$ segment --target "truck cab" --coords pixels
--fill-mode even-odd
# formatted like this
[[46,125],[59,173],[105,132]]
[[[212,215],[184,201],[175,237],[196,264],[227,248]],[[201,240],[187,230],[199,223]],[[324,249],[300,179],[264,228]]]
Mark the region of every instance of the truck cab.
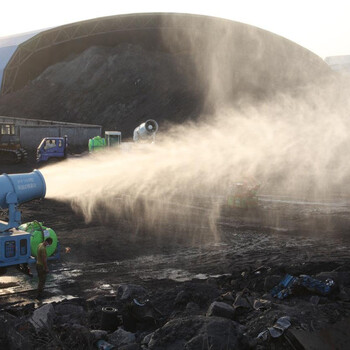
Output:
[[50,160],[58,160],[65,159],[67,156],[68,144],[68,140],[67,135],[63,137],[47,137],[42,140],[37,149],[37,155],[36,159],[38,163],[42,162],[46,162]]

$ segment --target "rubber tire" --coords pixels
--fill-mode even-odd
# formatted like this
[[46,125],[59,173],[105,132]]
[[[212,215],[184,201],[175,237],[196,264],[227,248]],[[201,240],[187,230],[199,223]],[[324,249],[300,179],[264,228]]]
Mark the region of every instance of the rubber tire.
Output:
[[101,325],[101,329],[104,330],[109,331],[113,331],[117,329],[120,324],[119,318],[118,315],[118,309],[117,309],[113,307],[103,307],[102,310]]

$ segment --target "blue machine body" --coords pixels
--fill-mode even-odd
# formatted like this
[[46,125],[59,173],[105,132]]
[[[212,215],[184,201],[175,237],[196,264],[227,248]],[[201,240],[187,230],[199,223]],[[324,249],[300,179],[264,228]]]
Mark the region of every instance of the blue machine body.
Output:
[[67,135],[63,137],[48,137],[43,139],[37,149],[37,155],[36,159],[38,163],[50,161],[48,160],[52,159],[65,159],[67,156],[68,144],[68,140]]
[[31,251],[30,240],[31,234],[17,229],[21,222],[21,214],[17,207],[20,204],[34,199],[43,198],[46,193],[46,186],[44,178],[39,170],[35,170],[31,173],[23,174],[14,174],[10,175],[4,174],[0,176],[0,208],[8,209],[9,222],[0,221],[0,267],[29,263],[35,261],[31,256]]
[[0,267],[6,267],[14,265],[30,263],[31,259],[30,234],[22,231],[13,230],[10,235],[0,235]]

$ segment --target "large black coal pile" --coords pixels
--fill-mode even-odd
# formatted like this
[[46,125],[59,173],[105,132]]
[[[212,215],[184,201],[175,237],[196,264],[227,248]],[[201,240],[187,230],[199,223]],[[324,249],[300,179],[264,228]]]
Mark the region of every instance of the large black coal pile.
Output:
[[122,131],[125,136],[130,136],[134,128],[146,119],[151,118],[156,119],[162,127],[166,123],[181,123],[187,120],[196,120],[200,115],[211,113],[218,105],[231,104],[238,106],[244,101],[254,102],[264,100],[278,93],[291,92],[295,93],[298,87],[314,83],[321,77],[330,72],[327,65],[316,55],[294,43],[271,33],[244,24],[227,21],[211,21],[189,28],[174,26],[157,37],[157,45],[143,44],[141,40],[131,43],[126,42],[111,46],[93,45],[79,53],[72,53],[63,60],[45,68],[40,75],[30,81],[20,90],[0,96],[0,114],[9,116],[84,123],[101,124],[106,129]]
[[3,96],[1,100],[1,114],[21,116],[32,118],[58,120],[86,123],[101,124],[108,129],[115,130],[128,130],[130,124],[135,127],[147,118],[160,119],[169,119],[179,122],[198,115],[200,108],[200,97],[198,93],[188,81],[181,70],[181,66],[187,63],[188,57],[181,55],[175,57],[170,54],[145,51],[141,46],[129,45],[120,45],[116,47],[92,47],[66,61],[54,65],[45,70],[42,74],[23,89],[10,95]]

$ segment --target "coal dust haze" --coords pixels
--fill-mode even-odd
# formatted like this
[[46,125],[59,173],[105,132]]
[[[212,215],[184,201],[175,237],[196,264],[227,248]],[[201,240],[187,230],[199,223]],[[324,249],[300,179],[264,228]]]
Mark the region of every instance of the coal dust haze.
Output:
[[325,198],[333,193],[345,191],[343,185],[350,175],[350,166],[346,154],[349,144],[349,117],[347,113],[349,103],[346,97],[349,91],[348,82],[343,82],[342,89],[334,89],[332,83],[307,90],[298,97],[281,95],[270,101],[254,106],[243,104],[235,109],[222,107],[217,109],[214,115],[203,116],[204,122],[172,127],[161,135],[155,145],[135,145],[129,152],[118,149],[106,151],[77,159],[73,158],[42,170],[47,183],[47,197],[70,201],[85,214],[88,220],[102,206],[111,213],[120,214],[126,208],[134,211],[140,200],[149,205],[144,206],[148,220],[157,221],[167,215],[170,206],[178,209],[179,213],[185,213],[202,201],[210,204],[213,214],[231,182],[253,179],[261,184],[263,191],[299,196],[304,199]]
[[[157,142],[151,145],[136,144],[128,152],[121,149],[110,150],[80,158],[72,158],[59,164],[44,168],[43,173],[47,183],[47,197],[68,201],[89,220],[98,213],[117,215],[128,213],[134,218],[143,216],[150,225],[171,220],[170,216],[185,223],[197,209],[201,218],[214,223],[229,187],[233,182],[248,181],[260,184],[262,193],[287,195],[307,200],[321,200],[344,191],[344,184],[350,175],[350,166],[347,160],[346,152],[349,146],[349,81],[317,70],[322,65],[313,57],[303,61],[289,42],[281,44],[277,36],[266,37],[266,33],[249,29],[243,34],[255,44],[247,47],[244,52],[237,52],[237,47],[243,44],[242,32],[232,30],[224,23],[218,36],[212,31],[202,40],[200,27],[189,36],[178,29],[164,34],[164,42],[171,43],[170,51],[176,52],[186,39],[194,69],[187,74],[191,84],[203,92],[203,114],[195,120],[159,130]],[[282,56],[268,56],[266,47],[277,47],[291,59],[285,65]],[[246,89],[252,91],[252,95],[242,94]],[[228,46],[233,37],[236,46]],[[304,70],[306,61],[310,69]],[[253,58],[249,65],[243,63]],[[298,85],[298,79],[304,82]]]

